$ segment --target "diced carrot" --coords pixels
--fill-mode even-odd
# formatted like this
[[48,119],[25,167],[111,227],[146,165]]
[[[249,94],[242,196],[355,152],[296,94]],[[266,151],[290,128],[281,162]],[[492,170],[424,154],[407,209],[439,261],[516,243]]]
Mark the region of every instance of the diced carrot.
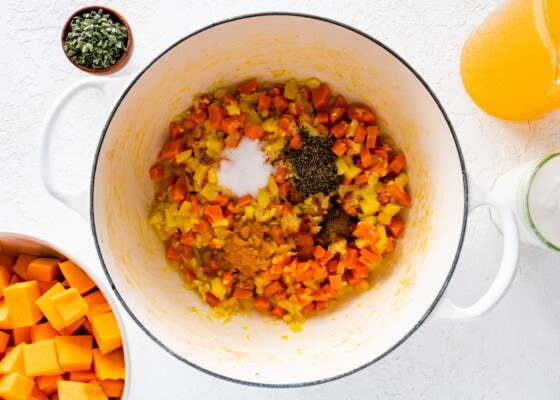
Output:
[[359,124],[356,129],[356,131],[354,134],[353,139],[356,143],[361,144],[363,143],[365,139],[367,134],[367,130],[365,126],[363,124]]
[[183,127],[176,122],[170,122],[169,127],[169,132],[171,136],[173,139],[177,139],[180,138],[184,130],[183,131]]
[[257,105],[257,109],[260,110],[265,110],[269,108],[272,100],[272,98],[263,93],[259,93],[258,101]]
[[278,124],[278,129],[284,132],[287,136],[291,137],[292,133],[290,128],[291,124],[295,121],[295,117],[289,114],[283,114]]
[[273,281],[263,289],[263,296],[268,297],[272,296],[275,293],[280,290],[285,289],[280,281]]
[[186,193],[186,181],[184,177],[183,177],[179,179],[172,185],[170,194],[170,198],[174,203],[179,204],[185,199]]
[[363,222],[358,222],[352,233],[353,236],[358,238],[362,238],[366,236],[371,230],[371,228],[367,223]]
[[231,271],[227,270],[225,271],[224,271],[221,278],[222,278],[222,282],[225,287],[228,288],[232,287],[233,283],[233,279]]
[[376,125],[371,125],[366,128],[367,132],[366,143],[366,147],[370,148],[374,148],[376,147],[376,143],[378,132],[378,126]]
[[221,129],[220,128],[222,119],[226,116],[227,113],[225,109],[212,104],[208,106],[208,111],[210,126],[215,130]]
[[230,135],[235,131],[240,128],[240,127],[242,123],[242,119],[240,116],[236,115],[234,116],[229,116],[223,119],[222,120],[220,124],[221,130],[225,132],[226,134]]
[[272,106],[281,112],[284,112],[288,107],[290,102],[281,95],[277,95],[279,96],[275,96],[272,100]]
[[[360,254],[359,261],[365,265],[374,264],[378,263],[381,260],[381,256],[378,254],[365,248],[361,248],[363,249],[360,249]],[[359,276],[362,277],[364,276]]]
[[239,207],[243,207],[248,205],[251,204],[252,200],[252,196],[249,194],[247,194],[243,196],[239,198],[238,197],[237,203]]
[[381,158],[385,160],[388,160],[389,158],[389,152],[387,149],[381,148],[375,148],[374,150],[374,154]]
[[387,224],[387,229],[391,234],[392,236],[396,238],[402,231],[404,227],[404,223],[397,217],[393,215],[390,222],[388,226]]
[[333,144],[331,148],[332,151],[339,157],[345,156],[344,155],[348,149],[348,148],[343,140],[337,139]]
[[330,95],[330,91],[326,83],[322,83],[321,85],[311,90],[312,102],[315,108],[318,112],[325,111],[327,106]]
[[387,169],[394,172],[398,174],[404,167],[406,164],[406,158],[404,154],[402,153],[398,153],[389,163]]
[[221,98],[220,99],[220,103],[222,106],[226,106],[235,103],[237,103],[237,99],[236,101],[235,98],[227,94],[223,94]]
[[178,260],[180,259],[180,255],[179,253],[172,244],[169,244],[168,248],[167,246],[166,257],[166,258],[170,260]]
[[391,197],[386,191],[378,194],[377,199],[381,204],[386,204],[390,201]]
[[407,206],[411,204],[411,200],[408,194],[404,191],[398,188],[396,184],[394,182],[390,182],[387,186],[387,190],[390,195],[400,204],[404,206]]
[[149,169],[149,173],[150,179],[154,180],[162,178],[164,175],[164,170],[163,166],[158,164],[158,165],[153,166]]
[[278,183],[283,183],[286,181],[286,177],[288,172],[288,169],[282,165],[278,165],[274,174],[274,180]]
[[271,226],[270,228],[270,232],[272,239],[276,244],[280,245],[284,243],[285,242],[284,233],[284,232],[281,227],[277,226]]
[[360,153],[360,158],[363,168],[367,168],[373,164],[373,161],[371,156],[370,149],[366,146],[365,146],[361,148]]
[[301,311],[301,314],[305,316],[306,315],[315,308],[315,304],[312,302],[311,302],[302,307]]
[[337,94],[333,102],[333,107],[341,107],[346,108],[346,103],[345,98],[341,95],[339,94],[338,96]]
[[327,301],[328,299],[328,298],[326,294],[323,290],[319,289],[313,293],[312,297],[314,301]]
[[183,269],[182,270],[185,277],[185,279],[188,283],[192,283],[196,278],[196,275],[193,270],[187,267],[183,267]]
[[212,307],[217,307],[219,304],[219,298],[217,297],[212,293],[208,291],[208,292],[205,293],[205,299],[206,303],[210,305]]
[[320,259],[325,256],[326,252],[326,250],[320,245],[316,245],[318,246],[315,246],[313,251],[313,255],[316,259]]
[[208,114],[204,110],[200,109],[196,109],[189,118],[197,125],[199,125],[205,122],[208,118]]
[[217,204],[221,206],[222,207],[226,207],[229,202],[229,201],[228,197],[221,193],[218,193],[213,201],[214,204]]
[[385,252],[390,252],[394,250],[395,249],[396,241],[394,237],[390,236],[387,237],[387,242],[385,250]]
[[329,113],[329,119],[330,123],[334,125],[335,124],[345,115],[346,109],[342,107],[332,107]]
[[349,125],[348,122],[347,122],[343,120],[338,123],[331,128],[331,132],[335,138],[339,139],[343,138],[346,134]]
[[358,106],[354,104],[348,105],[347,114],[350,120],[354,119],[359,122],[363,122],[371,124],[371,123],[375,122],[375,118],[373,114],[370,109],[364,106]]
[[242,84],[237,87],[238,92],[242,94],[249,94],[255,91],[257,87],[258,82],[256,78],[253,78],[248,81]]
[[259,296],[254,299],[254,307],[258,310],[262,312],[264,312],[268,311],[270,304],[269,300],[265,297]]
[[252,291],[238,286],[236,286],[232,293],[232,296],[235,298],[242,300],[251,297],[252,293]]
[[369,176],[365,173],[363,173],[359,175],[354,179],[355,184],[359,185],[367,183],[369,179]]
[[181,151],[182,143],[180,139],[176,139],[165,144],[162,149],[160,155],[160,159],[165,160],[169,160],[174,158],[176,154],[177,154]]
[[290,139],[289,146],[290,147],[294,149],[300,149],[302,145],[301,140],[301,136],[298,134],[296,134]]
[[270,310],[270,314],[275,317],[281,319],[286,315],[287,311],[279,306],[275,306]]
[[191,204],[191,214],[196,216],[197,215],[198,215],[200,208],[199,203],[197,198],[193,195],[190,200]]
[[327,124],[330,122],[329,117],[329,113],[325,112],[318,112],[316,116],[317,122],[320,124]]
[[221,206],[217,204],[208,204],[203,206],[203,210],[205,215],[207,216],[211,223],[217,220],[223,219],[223,211]]
[[209,221],[205,218],[201,218],[198,223],[197,222],[194,226],[196,232],[197,231],[199,233],[204,233],[208,231],[210,227],[210,225]]
[[244,127],[244,134],[252,140],[256,140],[258,139],[262,136],[263,132],[263,131],[261,127],[250,122],[247,122]]
[[338,291],[341,289],[342,285],[342,277],[339,275],[329,275],[329,277],[328,277],[331,290],[334,291]]
[[360,283],[364,282],[364,279],[360,278],[356,278],[351,272],[347,277],[348,283],[349,286],[354,287],[360,284]]

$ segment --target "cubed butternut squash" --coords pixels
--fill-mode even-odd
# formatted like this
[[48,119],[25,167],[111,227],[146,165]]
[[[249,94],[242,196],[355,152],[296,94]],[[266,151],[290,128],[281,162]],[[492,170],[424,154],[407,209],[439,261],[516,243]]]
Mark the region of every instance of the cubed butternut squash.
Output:
[[62,373],[57,375],[47,375],[39,376],[35,377],[36,384],[40,390],[49,396],[57,392],[57,382],[61,380],[65,380],[65,377]]
[[22,343],[8,349],[4,357],[0,362],[0,372],[4,374],[15,372],[25,374],[25,369],[23,353],[23,348],[28,344]]
[[111,312],[95,315],[90,319],[94,336],[101,353],[105,355],[122,346],[122,340],[120,331],[115,317],[112,311]]
[[101,314],[112,311],[111,307],[103,294],[100,290],[95,290],[85,296],[84,295],[84,299],[88,304],[88,317],[91,318],[91,316]]
[[95,379],[96,379],[95,373],[94,373],[93,369],[87,369],[89,370],[71,371],[68,374],[68,380],[78,382],[89,382]]
[[27,275],[29,263],[34,260],[37,256],[29,254],[22,253],[17,256],[14,264],[11,271],[24,281],[28,279]]
[[94,371],[97,378],[101,380],[110,379],[125,379],[125,370],[124,353],[122,347],[121,347],[107,354],[103,355],[99,349],[95,348],[92,350]]
[[10,281],[12,273],[5,267],[6,266],[0,265],[0,297],[3,297],[3,290],[7,287],[9,286]]
[[4,296],[11,322],[12,328],[27,327],[37,323],[43,316],[43,314],[35,302],[41,297],[37,281],[26,281],[24,282],[19,282],[4,289]]
[[9,313],[7,305],[4,298],[0,298],[0,329],[7,330],[12,329],[12,327]]
[[124,390],[124,379],[106,379],[104,380],[98,380],[98,383],[101,387],[105,395],[110,398],[118,398],[122,397]]
[[52,325],[56,330],[62,330],[65,326],[62,317],[53,303],[52,304],[51,298],[57,294],[64,292],[66,290],[63,285],[59,282],[54,285],[37,300],[36,303],[39,308],[47,319]]
[[27,275],[27,280],[36,280],[42,282],[46,282],[56,280],[58,280],[61,274],[59,266],[60,259],[48,257],[40,257],[33,260],[28,264]]
[[63,320],[64,327],[67,327],[80,319],[80,318],[85,316],[88,311],[88,306],[87,304],[76,288],[72,287],[65,290],[50,297],[50,300]]
[[7,332],[1,331],[0,332],[0,353],[5,353],[6,350],[11,336]]
[[30,334],[30,327],[24,327],[20,328],[16,328],[12,329],[11,335],[12,337],[12,342],[15,346],[21,343],[31,343]]
[[33,388],[27,400],[50,400],[48,395],[47,395],[42,391],[38,388],[37,384],[34,384]]
[[64,372],[58,361],[54,339],[49,339],[42,341],[26,345],[23,349],[25,371],[25,375],[32,377],[43,375],[57,375]]
[[0,398],[8,400],[27,400],[31,393],[34,385],[34,381],[20,373],[14,372],[2,376],[0,379]]
[[52,325],[49,321],[45,321],[47,322],[37,324],[31,327],[30,328],[30,334],[31,342],[37,342],[54,338],[56,336],[60,334]]
[[77,289],[80,294],[83,294],[94,288],[96,285],[94,281],[78,266],[70,260],[67,260],[59,263],[59,267],[64,277],[68,282],[70,286]]
[[89,335],[77,335],[75,336],[58,336],[54,338],[58,359],[60,365],[65,372],[83,370],[89,370],[92,365],[92,352],[93,338]]
[[62,381],[58,381],[58,390],[59,400],[107,400],[108,398],[104,394],[101,387],[97,384],[93,384],[80,382]]

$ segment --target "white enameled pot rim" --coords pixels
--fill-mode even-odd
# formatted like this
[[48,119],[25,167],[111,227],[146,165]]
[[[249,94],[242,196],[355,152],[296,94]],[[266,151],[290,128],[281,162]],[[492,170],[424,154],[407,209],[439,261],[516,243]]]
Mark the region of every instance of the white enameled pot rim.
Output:
[[[468,178],[464,160],[456,133],[448,116],[435,94],[419,74],[400,56],[380,41],[351,26],[323,17],[300,13],[278,12],[247,14],[216,22],[191,33],[177,41],[155,58],[133,78],[116,102],[111,111],[101,134],[95,154],[90,184],[90,204],[89,217],[96,247],[103,270],[117,298],[128,313],[144,333],[158,344],[165,351],[190,366],[215,377],[236,383],[259,387],[279,387],[284,388],[309,386],[324,383],[345,377],[363,369],[375,363],[389,354],[409,338],[426,320],[432,312],[445,291],[454,272],[460,255],[465,235],[469,205]],[[215,27],[239,20],[272,16],[285,17],[307,18],[344,28],[360,35],[379,46],[394,57],[412,73],[430,95],[445,120],[454,142],[461,168],[462,184],[464,193],[462,226],[459,241],[447,275],[442,286],[430,306],[417,322],[402,338],[384,352],[367,363],[353,369],[337,375],[312,381],[292,384],[272,384],[252,382],[236,379],[216,373],[200,366],[173,351],[157,338],[144,326],[127,305],[113,281],[104,260],[103,254],[99,244],[95,223],[94,191],[97,165],[104,139],[113,118],[121,103],[135,83],[156,63],[167,53],[186,40]]]

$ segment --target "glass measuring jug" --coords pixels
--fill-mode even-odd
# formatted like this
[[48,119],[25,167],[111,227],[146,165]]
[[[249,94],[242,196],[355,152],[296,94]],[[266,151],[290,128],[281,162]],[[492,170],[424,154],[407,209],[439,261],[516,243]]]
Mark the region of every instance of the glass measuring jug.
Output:
[[476,29],[467,38],[462,51],[460,65],[462,79],[465,89],[475,103],[488,114],[506,120],[524,120],[537,118],[560,107],[560,0],[511,0],[505,2],[498,8]]
[[[511,207],[517,220],[521,242],[560,251],[560,152],[556,151],[548,154],[540,159],[528,162],[515,167],[497,179],[492,190],[497,195],[503,198]],[[500,226],[498,218],[492,214],[492,219]]]

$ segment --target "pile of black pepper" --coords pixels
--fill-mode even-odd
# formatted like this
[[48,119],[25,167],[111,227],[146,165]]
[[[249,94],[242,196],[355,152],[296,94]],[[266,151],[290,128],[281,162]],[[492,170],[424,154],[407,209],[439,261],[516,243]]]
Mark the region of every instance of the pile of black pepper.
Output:
[[291,149],[286,152],[285,158],[290,164],[292,171],[295,175],[295,184],[296,194],[301,202],[310,195],[320,193],[329,194],[337,189],[342,180],[342,176],[338,175],[335,163],[337,156],[331,149],[334,141],[322,135],[310,135],[305,129],[300,129],[301,145],[300,149]]

